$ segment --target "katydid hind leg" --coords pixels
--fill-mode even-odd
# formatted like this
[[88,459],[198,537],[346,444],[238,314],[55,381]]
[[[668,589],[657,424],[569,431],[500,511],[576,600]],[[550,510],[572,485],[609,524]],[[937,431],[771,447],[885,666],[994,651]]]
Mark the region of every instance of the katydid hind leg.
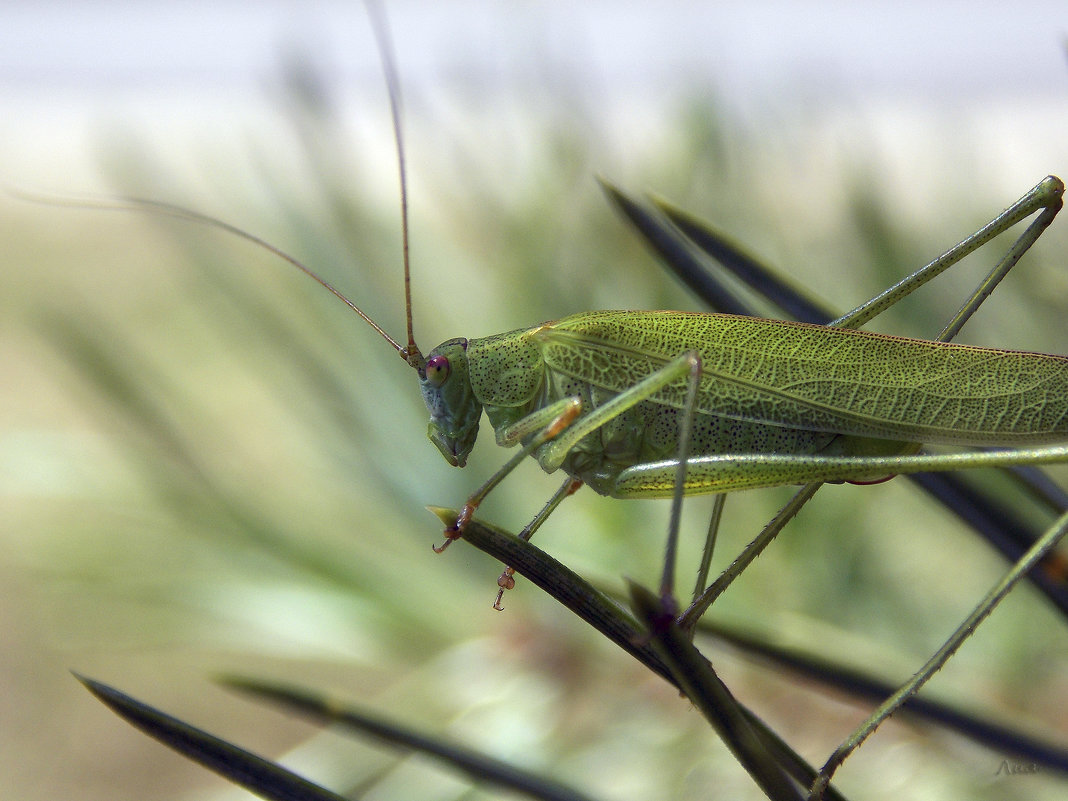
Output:
[[661,604],[665,611],[670,611],[673,616],[677,614],[677,602],[674,595],[675,575],[682,505],[685,493],[686,480],[693,428],[697,405],[697,394],[701,379],[702,367],[701,359],[694,350],[683,356],[688,375],[686,400],[680,418],[678,438],[677,467],[668,527],[662,576],[660,586]]
[[[705,456],[688,459],[687,490],[693,494],[706,494],[819,482],[844,482],[895,472],[901,474],[992,467],[1068,463],[1068,445],[1052,445],[1043,447],[970,452],[928,453],[900,456],[835,456],[776,454],[749,454]],[[674,476],[678,468],[676,459],[638,465],[623,472],[616,481],[616,497],[670,497]]]
[[[1060,210],[1064,188],[1062,182],[1053,175],[1042,181],[1015,203],[974,234],[895,286],[866,302],[852,312],[840,317],[830,325],[842,327],[859,327],[996,236],[1008,230],[1037,211],[1042,212],[1016,240],[1008,251],[945,327],[938,337],[938,341],[950,341],[998,283],[1034,243]],[[877,483],[893,477],[889,474],[868,479],[852,479],[851,483]],[[778,532],[781,524],[767,527]],[[811,498],[813,491],[809,488],[804,494]],[[707,599],[700,606],[707,608]],[[744,561],[745,553],[739,559]]]
[[834,774],[844,761],[888,718],[917,693],[928,680],[938,672],[1021,579],[1047,556],[1068,533],[1068,513],[1064,513],[1058,519],[990,590],[972,612],[924,665],[847,738],[841,743],[822,768],[810,791],[809,801],[820,801]]
[[718,536],[723,511],[727,496],[723,492],[714,496],[713,508],[710,514],[702,556],[698,567],[692,601],[697,600],[706,586]]
[[[1042,212],[1016,241],[999,264],[1003,269],[995,268],[968,302],[962,308],[943,332],[947,342],[985,299],[1004,275],[1034,243],[1060,210],[1063,203],[1064,183],[1056,176],[1047,176],[1015,203],[977,231],[916,272],[842,316],[829,323],[832,327],[859,328],[960,261],[968,255],[1038,211]],[[958,319],[955,330],[951,330]]]

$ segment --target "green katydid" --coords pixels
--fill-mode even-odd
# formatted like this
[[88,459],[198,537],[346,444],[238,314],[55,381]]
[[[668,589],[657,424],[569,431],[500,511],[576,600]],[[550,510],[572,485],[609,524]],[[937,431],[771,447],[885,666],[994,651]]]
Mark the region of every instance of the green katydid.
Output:
[[[934,342],[854,330],[976,249],[1036,211],[1043,210],[996,268],[995,284],[1049,224],[1060,207],[1064,186],[1051,175],[981,230],[915,274],[827,326],[733,315],[667,311],[591,311],[490,337],[447,340],[424,357],[413,340],[407,257],[404,267],[409,338],[404,347],[340,291],[300,261],[244,230],[187,209],[139,199],[117,206],[143,208],[219,228],[270,250],[316,280],[351,307],[417,371],[430,418],[428,435],[450,464],[463,467],[473,446],[484,410],[501,446],[524,445],[469,501],[441,549],[457,538],[481,499],[528,454],[547,471],[564,470],[573,491],[577,481],[616,498],[672,497],[681,417],[694,418],[683,492],[701,494],[820,481],[868,482],[888,475],[924,471],[1068,461],[1068,445],[1048,444],[1068,440],[1068,357],[946,343],[974,309],[967,309]],[[1004,451],[916,454],[920,443],[1013,447]],[[700,363],[699,387],[692,409],[686,403],[687,377],[693,355]],[[992,288],[987,281],[976,293],[982,301]]]
[[[584,483],[600,493],[619,498],[671,497],[677,490],[689,495],[820,481],[864,483],[898,473],[1068,461],[1068,430],[1068,359],[1060,356],[979,348],[947,342],[1051,221],[1062,203],[1063,183],[1050,175],[990,223],[920,271],[827,326],[727,315],[658,311],[600,311],[579,314],[490,337],[448,340],[423,357],[414,340],[408,252],[407,188],[399,106],[399,88],[389,43],[375,22],[389,94],[400,173],[407,344],[401,345],[350,299],[303,263],[259,238],[216,219],[165,204],[136,200],[128,204],[217,227],[267,248],[316,280],[355,311],[417,371],[430,418],[429,436],[450,464],[464,466],[484,410],[500,445],[524,447],[469,498],[438,552],[458,538],[483,497],[529,454],[548,472],[562,470],[568,477],[558,494],[523,533],[529,536],[561,499]],[[979,247],[1039,210],[1043,210],[937,342],[853,331]],[[922,443],[1010,447],[1006,451],[918,454]],[[692,424],[686,464],[677,459],[680,425],[687,417]],[[700,377],[692,406],[686,402],[687,377],[696,356]]]
[[[686,410],[686,353],[696,354],[702,363],[684,491],[694,494],[813,481],[862,481],[883,475],[954,467],[1054,462],[1068,457],[1067,447],[945,455],[904,455],[921,443],[1016,446],[1056,442],[1068,439],[1068,358],[902,338],[851,330],[1040,207],[1049,210],[1021,239],[1026,250],[1060,207],[1063,184],[1051,176],[981,231],[909,279],[828,327],[728,315],[656,311],[611,311],[582,313],[530,328],[476,340],[452,339],[430,352],[419,374],[430,417],[430,437],[451,464],[462,466],[473,445],[483,408],[502,445],[538,441],[527,448],[547,472],[559,469],[611,497],[669,497],[674,491],[679,418]],[[513,465],[514,459],[493,478],[494,485]],[[462,519],[449,535],[460,536]]]

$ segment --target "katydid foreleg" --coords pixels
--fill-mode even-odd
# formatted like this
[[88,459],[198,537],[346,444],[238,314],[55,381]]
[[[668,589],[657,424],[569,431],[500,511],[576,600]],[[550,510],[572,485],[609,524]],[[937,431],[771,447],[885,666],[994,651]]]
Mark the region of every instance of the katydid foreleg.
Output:
[[461,536],[464,528],[488,493],[494,488],[528,456],[533,454],[545,444],[561,434],[582,411],[581,402],[576,398],[564,398],[548,407],[540,409],[517,423],[512,429],[498,436],[507,443],[516,444],[526,432],[532,431],[522,449],[511,458],[468,498],[454,524],[446,529],[446,539],[441,545],[434,547],[435,552],[442,553],[453,541]]
[[[528,454],[532,453],[547,472],[560,468],[579,443],[674,382],[687,377],[688,406],[682,417],[686,421],[693,416],[697,383],[700,379],[700,360],[695,352],[686,352],[642,380],[593,409],[584,410],[581,397],[571,395],[524,415],[514,422],[498,428],[497,441],[503,445],[515,444],[540,427],[548,416],[551,421],[533,438],[528,440],[521,451],[492,476],[466,503],[455,524],[446,530],[446,542],[435,550],[441,552],[452,540],[462,536],[463,528],[484,497]],[[569,474],[569,479],[524,532],[527,539],[564,498],[576,491],[580,476]],[[511,568],[506,568],[498,583],[502,591],[514,585]],[[686,463],[675,459],[681,468],[677,507],[681,500]],[[677,515],[673,522],[674,536],[669,536],[669,551],[673,551],[678,527]],[[680,439],[684,450],[690,437],[684,433]],[[500,609],[501,595],[499,593],[493,607]],[[427,362],[432,364],[437,355],[433,352]],[[468,354],[468,369],[473,368]],[[666,574],[665,582],[672,578]]]

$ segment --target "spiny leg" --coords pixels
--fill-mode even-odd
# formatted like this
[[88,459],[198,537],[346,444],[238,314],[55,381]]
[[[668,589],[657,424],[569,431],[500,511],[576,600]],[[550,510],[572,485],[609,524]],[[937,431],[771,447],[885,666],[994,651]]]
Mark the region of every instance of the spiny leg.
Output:
[[[785,454],[748,454],[705,456],[688,459],[687,467],[691,482],[700,481],[706,490],[723,492],[745,489],[767,488],[789,484],[804,485],[752,543],[747,546],[731,566],[712,584],[680,619],[680,624],[692,630],[698,618],[712,602],[762,551],[785,525],[826,481],[851,481],[873,474],[899,474],[979,468],[1068,463],[1068,444],[1037,448],[877,457],[859,456],[816,457]],[[630,467],[616,484],[620,496],[642,496],[644,487],[659,487],[676,475],[678,465],[676,459]]]
[[705,544],[697,573],[692,601],[696,602],[706,586],[716,543],[723,510],[727,496],[724,492],[714,496],[713,510],[710,515]]
[[[877,456],[819,456],[788,454],[734,454],[693,457],[688,462],[688,481],[708,494],[825,481],[845,482],[861,479],[871,475],[923,473],[980,468],[1059,464],[1068,463],[1068,443],[1030,448]],[[664,497],[654,493],[672,480],[678,466],[675,459],[629,467],[616,483],[621,497]]]
[[1041,209],[1043,213],[1032,222],[1016,241],[996,268],[943,332],[948,338],[939,341],[949,341],[959,329],[959,325],[953,330],[954,323],[959,317],[961,326],[985,299],[1000,280],[1051,223],[1063,204],[1064,183],[1056,176],[1048,176],[1015,203],[979,230],[919,270],[848,313],[829,323],[832,327],[859,328],[991,240]]
[[811,482],[802,487],[765,527],[757,537],[749,544],[726,570],[694,600],[690,606],[679,618],[679,626],[692,634],[700,618],[720,595],[770,543],[816,492],[822,486],[822,482]]

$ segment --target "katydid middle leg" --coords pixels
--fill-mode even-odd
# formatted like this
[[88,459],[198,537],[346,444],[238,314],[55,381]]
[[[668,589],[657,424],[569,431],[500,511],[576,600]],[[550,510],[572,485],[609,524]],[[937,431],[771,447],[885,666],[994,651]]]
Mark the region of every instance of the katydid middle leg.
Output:
[[465,526],[486,496],[528,456],[546,443],[558,436],[581,414],[582,406],[579,398],[567,397],[541,409],[525,418],[497,438],[501,444],[513,444],[529,434],[529,439],[517,453],[512,457],[472,494],[468,498],[453,525],[446,529],[446,538],[442,545],[434,547],[435,552],[441,553],[456,539],[461,537]]
[[[580,479],[569,476],[530,523],[519,533],[518,538],[525,541],[529,540],[540,526],[565,498],[573,494],[584,484]],[[494,610],[503,611],[501,604],[505,590],[514,589],[515,583],[514,577],[515,571],[513,567],[507,566],[498,579],[499,590],[493,605]]]

